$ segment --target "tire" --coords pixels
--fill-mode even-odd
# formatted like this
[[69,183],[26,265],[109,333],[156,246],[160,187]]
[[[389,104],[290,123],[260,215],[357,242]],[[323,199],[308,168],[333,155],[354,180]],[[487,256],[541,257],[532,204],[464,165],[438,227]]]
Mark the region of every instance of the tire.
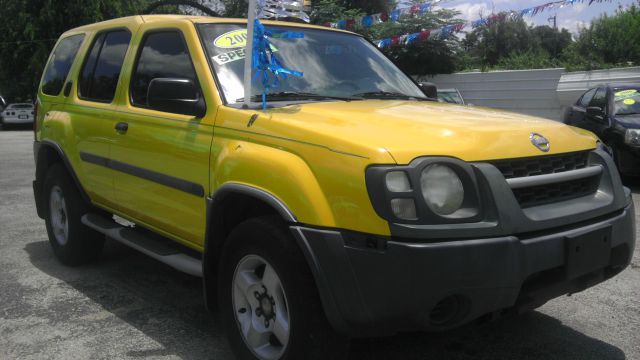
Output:
[[[237,226],[229,236],[223,249],[218,275],[218,293],[221,315],[231,347],[238,360],[286,360],[345,359],[348,353],[349,340],[337,334],[330,325],[324,313],[314,279],[302,253],[283,221],[279,217],[267,216],[248,220]],[[252,336],[260,332],[250,332],[245,329],[259,329],[266,335]],[[244,336],[241,327],[246,331],[250,336]]]
[[55,163],[50,167],[45,178],[42,202],[45,206],[45,222],[50,243],[57,258],[64,264],[70,266],[78,266],[89,262],[95,259],[101,254],[105,237],[81,223],[81,217],[90,211],[90,207],[83,199],[63,164]]

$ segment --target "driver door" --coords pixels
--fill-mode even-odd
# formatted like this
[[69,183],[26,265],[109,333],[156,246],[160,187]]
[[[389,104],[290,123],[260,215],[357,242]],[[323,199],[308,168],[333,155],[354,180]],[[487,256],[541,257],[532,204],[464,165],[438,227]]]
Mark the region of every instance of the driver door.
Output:
[[206,198],[209,181],[209,156],[213,133],[213,127],[207,116],[203,118],[156,110],[150,107],[147,97],[150,81],[157,78],[173,78],[190,79],[200,87],[199,77],[194,66],[184,30],[179,28],[156,28],[147,24],[142,26],[138,34],[136,60],[130,70],[130,81],[125,90],[126,103],[120,107],[118,120],[119,134],[112,148],[112,155],[116,169],[114,184],[119,209],[134,221],[185,243],[189,243],[197,247],[203,245],[206,219]]

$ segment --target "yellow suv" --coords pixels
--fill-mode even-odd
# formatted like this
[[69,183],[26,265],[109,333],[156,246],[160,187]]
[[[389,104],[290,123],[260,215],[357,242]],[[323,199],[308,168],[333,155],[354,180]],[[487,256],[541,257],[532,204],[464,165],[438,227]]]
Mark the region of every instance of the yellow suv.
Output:
[[403,331],[438,331],[453,328],[485,316],[535,308],[562,294],[578,292],[613,276],[629,265],[635,244],[634,211],[629,189],[624,188],[607,148],[591,133],[556,122],[504,112],[439,103],[425,96],[418,85],[361,36],[343,31],[283,22],[264,22],[269,30],[302,32],[297,38],[272,37],[272,50],[285,66],[305,73],[300,77],[290,77],[265,94],[267,109],[262,111],[262,86],[256,81],[249,106],[245,104],[243,83],[247,20],[176,16],[135,16],[77,28],[63,34],[51,55],[38,91],[34,152],[37,168],[33,187],[39,216],[44,219],[53,251],[64,264],[79,265],[99,256],[105,237],[122,242],[177,269],[202,278],[208,308],[218,306],[233,350],[240,359],[337,359],[346,356],[349,338],[388,335]]

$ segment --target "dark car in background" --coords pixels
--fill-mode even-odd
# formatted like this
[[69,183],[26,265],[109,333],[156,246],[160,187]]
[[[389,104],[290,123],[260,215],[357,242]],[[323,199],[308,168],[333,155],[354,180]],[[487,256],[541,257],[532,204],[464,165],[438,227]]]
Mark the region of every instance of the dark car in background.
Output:
[[607,145],[612,148],[614,157],[619,170],[623,175],[640,176],[640,84],[623,84],[619,85],[609,84],[596,87],[585,92],[575,104],[569,107],[565,113],[564,120],[566,124],[575,126],[593,132]]

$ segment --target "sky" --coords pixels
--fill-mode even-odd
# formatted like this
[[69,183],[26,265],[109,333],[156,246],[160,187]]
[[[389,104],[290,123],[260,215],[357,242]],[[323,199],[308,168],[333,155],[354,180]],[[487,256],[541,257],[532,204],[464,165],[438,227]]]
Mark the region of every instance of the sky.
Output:
[[[533,17],[526,17],[527,21],[535,25],[542,25],[549,24],[548,19],[551,16],[557,15],[557,25],[561,28],[566,28],[575,34],[580,27],[588,26],[592,20],[604,13],[610,14],[614,14],[616,9],[620,6],[625,7],[637,2],[637,0],[614,0],[610,2],[594,3],[589,6],[588,1],[559,9],[555,8],[544,12]],[[514,10],[520,10],[544,4],[553,0],[540,0],[536,1],[516,0],[479,0],[475,1],[463,0],[449,0],[439,5],[443,8],[455,9],[461,12],[461,17],[467,20],[475,20],[481,17],[478,15],[481,13],[485,16],[494,12]]]

